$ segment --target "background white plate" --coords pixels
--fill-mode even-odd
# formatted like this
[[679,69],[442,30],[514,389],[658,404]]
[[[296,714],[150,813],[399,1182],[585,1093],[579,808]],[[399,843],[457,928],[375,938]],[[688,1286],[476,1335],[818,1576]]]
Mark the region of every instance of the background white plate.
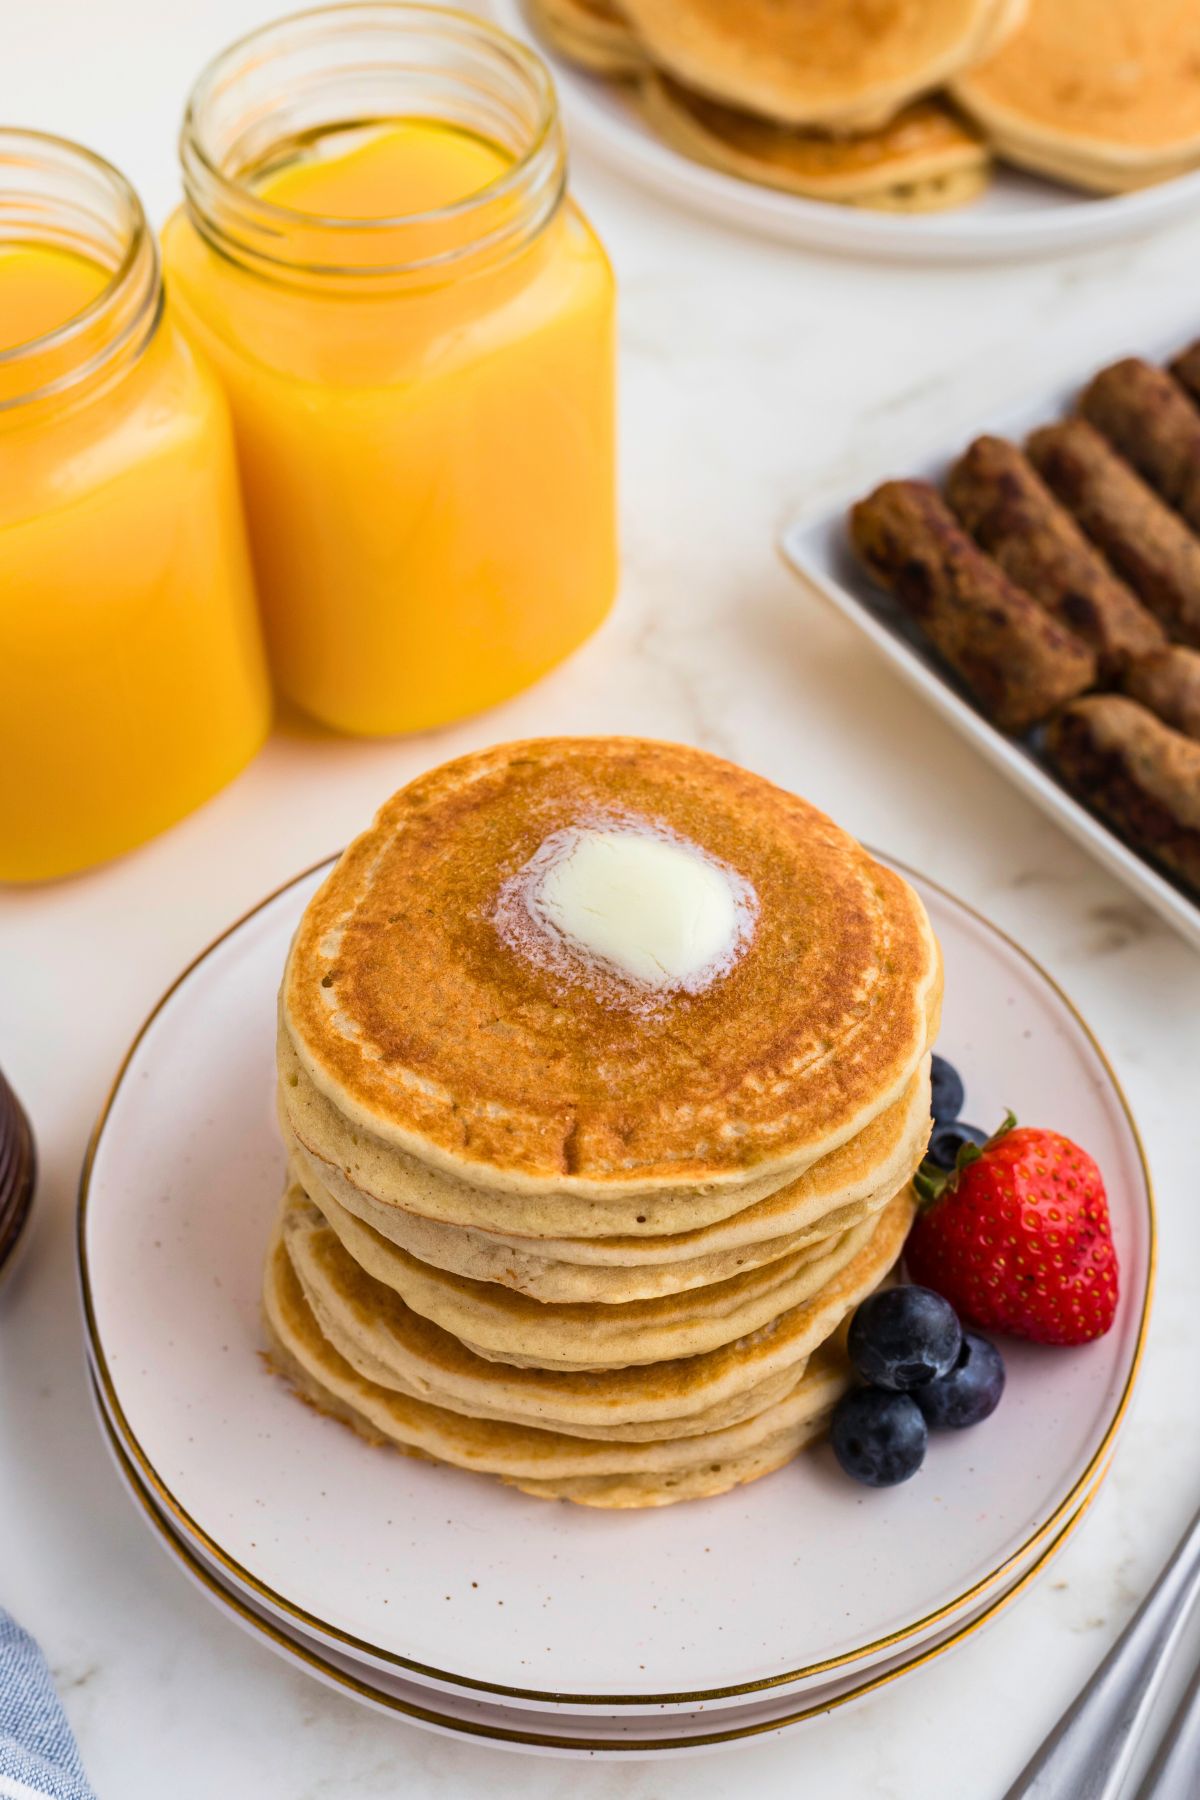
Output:
[[758,186],[692,161],[663,142],[642,122],[618,83],[585,72],[556,54],[531,25],[521,0],[489,0],[489,14],[505,29],[533,44],[551,67],[572,138],[627,176],[671,199],[730,224],[808,247],[900,260],[947,262],[1011,259],[1064,252],[1132,237],[1200,209],[1200,170],[1134,193],[1117,196],[1092,196],[1000,166],[978,202],[944,213],[890,214],[807,199]]
[[[814,517],[805,515],[786,528],[779,542],[785,559],[873,643],[906,681],[1051,817],[1191,942],[1200,947],[1200,905],[1131,848],[1066,790],[1026,742],[1007,737],[987,720],[896,601],[872,581],[850,546],[845,521],[850,506],[873,489],[869,481],[842,502]],[[1018,406],[985,418],[930,455],[915,457],[904,469],[879,474],[880,482],[891,474],[941,483],[948,469],[975,437],[988,432],[1020,441],[1033,429],[1069,412],[1082,385],[1102,365],[1091,359],[1070,381]],[[1163,363],[1200,334],[1200,319],[1193,312],[1189,325],[1137,352],[1151,361]]]
[[1079,1017],[1022,953],[958,903],[923,886],[947,962],[944,1045],[966,1074],[969,1115],[990,1123],[1008,1104],[1079,1139],[1096,1155],[1108,1182],[1125,1295],[1114,1332],[1077,1352],[1009,1346],[1009,1394],[985,1428],[937,1440],[921,1478],[879,1494],[850,1485],[824,1450],[724,1498],[646,1513],[607,1514],[535,1502],[488,1479],[380,1453],[298,1403],[260,1364],[259,1278],[284,1166],[272,1116],[274,996],[288,941],[320,871],[293,882],[215,944],[171,989],[133,1046],[99,1127],[81,1196],[80,1249],[90,1347],[107,1406],[140,1473],[181,1527],[296,1621],[392,1660],[410,1673],[519,1698],[574,1704],[682,1705],[762,1684],[804,1680],[928,1630],[931,1616],[963,1615],[1076,1507],[1105,1458],[1132,1385],[1145,1327],[1153,1252],[1152,1206],[1137,1138],[1110,1071]]
[[921,1648],[907,1648],[864,1670],[834,1676],[800,1698],[773,1690],[766,1699],[723,1708],[629,1716],[592,1709],[585,1717],[499,1705],[472,1695],[436,1693],[391,1671],[383,1673],[327,1646],[240,1593],[193,1543],[175,1531],[123,1452],[98,1387],[93,1384],[93,1397],[103,1437],[124,1487],[158,1543],[203,1595],[247,1632],[304,1672],[368,1705],[443,1735],[484,1737],[506,1748],[536,1754],[626,1760],[665,1755],[693,1755],[763,1735],[778,1735],[854,1702],[949,1650],[999,1613],[1049,1562],[1078,1523],[1091,1498],[1090,1493],[1049,1542],[1004,1586],[980,1605],[980,1615],[941,1629]]

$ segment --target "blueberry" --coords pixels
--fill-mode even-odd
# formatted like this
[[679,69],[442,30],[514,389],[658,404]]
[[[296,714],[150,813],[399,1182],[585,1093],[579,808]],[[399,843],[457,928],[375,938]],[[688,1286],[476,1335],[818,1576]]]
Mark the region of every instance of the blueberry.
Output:
[[949,1061],[935,1053],[932,1057],[931,1072],[932,1101],[931,1110],[936,1123],[947,1124],[957,1120],[964,1105],[965,1091],[962,1079],[955,1068]]
[[927,1158],[944,1171],[951,1171],[955,1168],[958,1154],[963,1144],[968,1142],[981,1147],[986,1144],[988,1135],[978,1128],[960,1121],[935,1124],[926,1152]]
[[907,1480],[920,1468],[925,1454],[928,1432],[921,1410],[910,1396],[868,1388],[857,1388],[844,1395],[833,1412],[830,1443],[842,1469],[854,1479],[871,1487],[887,1487]]
[[963,1339],[957,1315],[948,1301],[928,1288],[912,1285],[886,1288],[870,1296],[855,1312],[848,1336],[849,1357],[857,1374],[866,1382],[889,1391],[909,1391],[946,1374],[955,1366]]
[[965,1332],[959,1357],[948,1373],[917,1390],[915,1397],[930,1429],[961,1429],[976,1424],[989,1416],[999,1403],[1005,1384],[1005,1367],[1000,1353],[990,1341],[972,1332]]

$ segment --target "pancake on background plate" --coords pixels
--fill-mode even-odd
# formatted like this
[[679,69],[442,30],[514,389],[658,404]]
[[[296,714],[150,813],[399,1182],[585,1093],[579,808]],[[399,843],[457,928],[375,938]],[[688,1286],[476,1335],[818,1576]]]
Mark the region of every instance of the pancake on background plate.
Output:
[[957,78],[951,91],[1006,158],[1029,169],[1101,192],[1117,192],[1161,181],[1200,164],[1200,6],[1192,0],[1032,0],[1025,23],[994,56]]
[[552,46],[571,61],[596,73],[618,78],[638,73],[644,65],[645,58],[637,39],[614,5],[607,0],[529,0],[529,11],[537,27]]
[[789,128],[691,92],[665,75],[646,72],[634,92],[641,112],[666,143],[697,160],[743,179],[814,199],[900,212],[933,210],[964,204],[984,189],[991,158],[980,136],[939,99],[912,102],[879,128],[850,135]]
[[994,50],[1021,17],[1023,0],[826,0],[621,0],[621,9],[655,65],[697,92],[785,125],[860,130],[878,127],[913,99],[941,85]]

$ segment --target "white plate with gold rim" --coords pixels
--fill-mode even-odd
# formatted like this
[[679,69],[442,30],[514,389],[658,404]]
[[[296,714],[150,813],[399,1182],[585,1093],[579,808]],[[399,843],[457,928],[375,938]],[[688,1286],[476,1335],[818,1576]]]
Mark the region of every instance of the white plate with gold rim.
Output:
[[946,263],[1008,260],[1063,253],[1130,239],[1200,210],[1200,169],[1135,192],[1109,196],[1093,195],[998,164],[984,193],[971,204],[941,212],[902,214],[831,203],[774,190],[696,162],[664,142],[639,115],[622,83],[586,72],[560,56],[539,34],[521,0],[489,0],[488,13],[501,27],[535,47],[552,70],[571,137],[617,171],[671,201],[735,227],[810,248],[891,260]]
[[[1048,1539],[1040,1538],[1008,1567],[1001,1583],[973,1597],[969,1607],[929,1621],[895,1648],[880,1645],[867,1655],[783,1687],[769,1687],[759,1701],[752,1695],[717,1696],[690,1704],[664,1701],[651,1708],[563,1704],[553,1695],[506,1697],[503,1714],[517,1713],[531,1729],[543,1721],[542,1729],[588,1737],[616,1722],[623,1736],[657,1720],[669,1723],[669,1736],[716,1728],[718,1713],[722,1734],[768,1715],[790,1724],[810,1719],[833,1698],[850,1698],[875,1689],[881,1677],[892,1678],[923,1665],[928,1658],[955,1644],[1021,1592],[1063,1543],[1090,1504],[1107,1472],[1107,1462],[1096,1469],[1068,1518]],[[303,1628],[294,1617],[233,1575],[219,1556],[186,1529],[162,1498],[140,1478],[93,1372],[92,1395],[106,1443],[126,1487],[158,1537],[181,1552],[179,1560],[210,1597],[223,1597],[241,1623],[256,1620],[282,1631],[289,1643],[316,1654],[318,1663],[352,1675],[373,1694],[409,1703],[416,1692],[423,1707],[435,1707],[455,1718],[458,1704],[483,1702],[485,1695],[422,1673],[404,1673],[366,1648],[336,1641],[315,1628]]]
[[247,1597],[180,1532],[139,1479],[104,1408],[99,1388],[93,1383],[93,1398],[103,1435],[125,1489],[161,1548],[205,1597],[248,1633],[295,1667],[376,1710],[442,1735],[475,1737],[517,1752],[601,1760],[635,1760],[666,1755],[695,1755],[761,1737],[781,1735],[868,1697],[956,1646],[1002,1612],[1046,1566],[1078,1524],[1095,1491],[1095,1486],[1047,1543],[968,1619],[939,1630],[924,1645],[903,1649],[865,1669],[831,1677],[802,1696],[775,1693],[734,1706],[633,1715],[595,1709],[583,1717],[484,1700],[475,1695],[431,1691],[422,1684],[366,1664],[321,1642]]
[[1115,1329],[1099,1343],[1068,1352],[1009,1345],[1009,1389],[1000,1412],[977,1431],[936,1439],[920,1478],[881,1494],[850,1485],[823,1448],[773,1476],[719,1499],[648,1512],[608,1514],[533,1501],[490,1480],[380,1452],[297,1402],[260,1360],[259,1277],[284,1166],[272,1114],[275,991],[292,929],[324,870],[315,870],[273,895],[208,949],[164,996],[127,1055],[96,1131],[81,1185],[79,1240],[86,1327],[93,1368],[125,1453],[176,1526],[263,1607],[310,1635],[411,1679],[534,1707],[644,1711],[738,1704],[768,1688],[803,1690],[976,1614],[1079,1507],[1106,1461],[1133,1385],[1146,1327],[1153,1263],[1153,1214],[1147,1172],[1129,1112],[1100,1050],[1070,1003],[1017,947],[932,884],[919,881],[944,949],[947,981],[943,1045],[965,1072],[970,1114],[988,1124],[1005,1107],[1074,1136],[1096,1156],[1108,1183],[1124,1291]]

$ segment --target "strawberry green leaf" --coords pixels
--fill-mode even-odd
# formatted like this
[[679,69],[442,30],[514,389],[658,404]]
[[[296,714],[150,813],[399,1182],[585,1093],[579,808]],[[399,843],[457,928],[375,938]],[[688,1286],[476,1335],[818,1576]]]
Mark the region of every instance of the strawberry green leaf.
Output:
[[[989,1149],[1001,1141],[1017,1124],[1016,1114],[1009,1107],[1001,1124],[988,1140],[985,1149]],[[981,1154],[978,1150],[975,1154]]]
[[961,1177],[970,1166],[984,1158],[1017,1124],[1016,1114],[1007,1108],[1003,1121],[982,1147],[970,1142],[964,1142],[958,1151],[954,1169],[948,1172],[925,1157],[912,1180],[917,1195],[920,1209],[924,1211],[955,1190]]

